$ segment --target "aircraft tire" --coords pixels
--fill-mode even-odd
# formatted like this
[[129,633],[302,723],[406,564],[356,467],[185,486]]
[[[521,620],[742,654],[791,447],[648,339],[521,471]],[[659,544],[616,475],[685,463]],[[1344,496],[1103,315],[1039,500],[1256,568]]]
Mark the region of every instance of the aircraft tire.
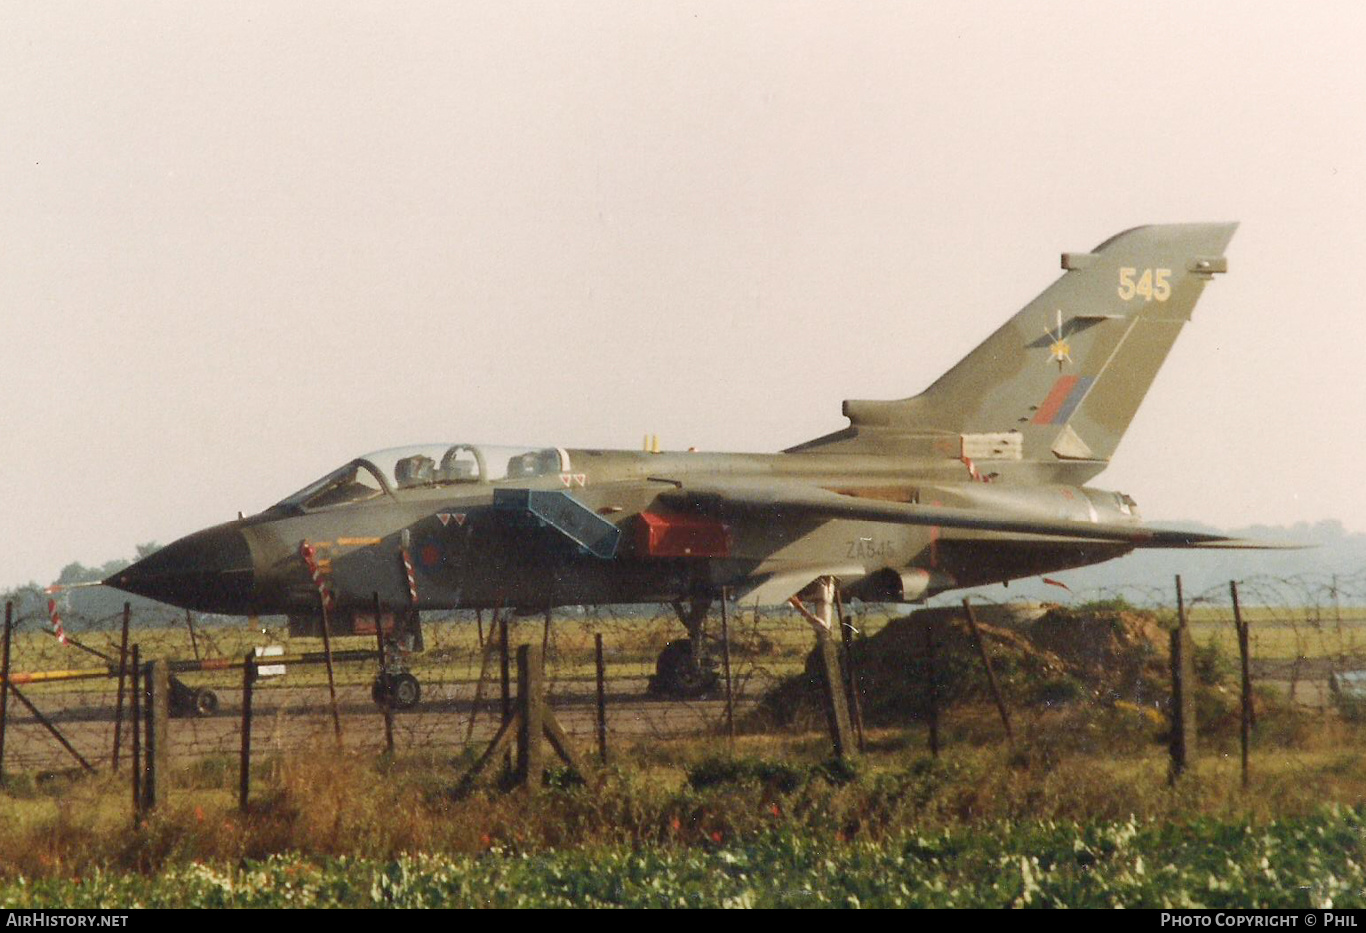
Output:
[[214,690],[206,688],[201,688],[194,691],[194,714],[199,717],[207,717],[216,714],[219,708],[219,698]]
[[705,666],[698,668],[692,662],[692,639],[684,638],[668,643],[657,659],[655,676],[650,679],[650,693],[681,698],[699,697],[713,692],[719,684],[719,677],[716,671]]
[[419,703],[421,696],[420,682],[411,674],[404,672],[403,673],[382,675],[376,679],[372,686],[372,700],[379,706],[389,705],[393,710],[404,710],[411,709]]
[[397,710],[407,710],[417,705],[421,697],[420,682],[412,675],[406,672],[395,675],[390,679],[389,694],[393,708]]

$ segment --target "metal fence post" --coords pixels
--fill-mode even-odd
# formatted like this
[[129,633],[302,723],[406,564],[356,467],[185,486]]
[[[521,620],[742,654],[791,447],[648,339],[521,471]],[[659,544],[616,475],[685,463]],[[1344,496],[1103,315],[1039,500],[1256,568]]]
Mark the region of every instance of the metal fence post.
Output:
[[733,745],[736,736],[731,659],[731,645],[729,629],[728,590],[723,587],[721,595],[721,615],[723,654],[723,672],[725,685],[727,734]]
[[500,680],[501,689],[502,719],[506,722],[512,714],[512,705],[510,687],[509,643],[508,623],[505,615],[499,613]]
[[142,782],[143,774],[143,759],[141,743],[142,717],[141,712],[142,702],[140,648],[138,644],[134,644],[131,649],[130,688],[130,713],[132,734],[131,739],[133,812],[135,820],[141,817],[143,810]]
[[931,615],[926,619],[924,632],[925,642],[925,655],[927,663],[927,690],[928,712],[929,745],[932,756],[938,757],[940,751],[939,730],[937,647],[936,643],[934,619]]
[[197,643],[197,639],[192,618],[191,611],[188,609],[185,610],[185,618],[188,631],[191,641],[192,651],[196,661],[200,660],[200,654]]
[[121,746],[125,682],[127,678],[128,644],[131,616],[131,605],[126,601],[123,606],[115,716],[113,744],[111,759],[111,770],[117,772],[119,764],[120,746]]
[[257,676],[255,652],[247,652],[243,662],[242,701],[241,724],[241,746],[239,770],[239,810],[245,813],[248,809],[250,786],[251,737],[253,687]]
[[1188,769],[1194,754],[1196,734],[1194,694],[1195,681],[1193,663],[1193,645],[1188,628],[1181,579],[1177,574],[1176,585],[1178,605],[1178,626],[1171,634],[1170,648],[1171,658],[1172,698],[1170,747],[1171,767],[1169,779],[1173,784]]
[[390,684],[381,617],[381,603],[378,591],[373,591],[373,608],[378,646],[380,696],[382,700],[380,705],[383,718],[386,752],[392,755],[394,750],[393,714],[391,700],[389,693]]
[[[342,727],[339,712],[335,683],[330,634],[330,616],[327,593],[320,587],[319,592],[321,628],[324,651],[325,663],[328,679],[329,699],[336,740],[340,747],[342,741]],[[378,628],[378,618],[376,624]]]
[[1241,614],[1239,595],[1236,581],[1230,581],[1230,589],[1241,662],[1241,705],[1240,728],[1241,756],[1241,785],[1245,790],[1250,785],[1250,736],[1253,713],[1253,701],[1251,687],[1249,629]]
[[594,635],[595,641],[596,682],[597,694],[597,736],[600,762],[605,765],[608,759],[605,684],[605,666],[603,640],[602,634],[598,632]]
[[[494,615],[498,616],[499,632],[500,667],[501,689],[502,723],[509,722],[513,714],[510,681],[509,637],[507,615],[503,612],[497,610]],[[504,771],[510,771],[512,766],[511,750],[504,757]]]

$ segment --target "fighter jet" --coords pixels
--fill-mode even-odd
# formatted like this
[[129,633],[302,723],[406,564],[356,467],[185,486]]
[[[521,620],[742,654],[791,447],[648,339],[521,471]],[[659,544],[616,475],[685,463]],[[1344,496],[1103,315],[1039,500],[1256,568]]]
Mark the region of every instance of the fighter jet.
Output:
[[870,602],[914,602],[948,590],[998,583],[1111,560],[1136,548],[1197,548],[1258,546],[1212,534],[1144,525],[1132,497],[1085,485],[1103,470],[1209,280],[1228,269],[1224,253],[1236,223],[1143,226],[1115,235],[1089,252],[1063,253],[1061,277],[920,394],[896,401],[845,400],[847,427],[776,453],[721,453],[533,447],[446,443],[385,450],[356,458],[262,512],[188,535],[112,576],[106,584],[185,608],[227,614],[288,614],[296,631],[316,631],[326,604],[334,634],[405,630],[419,611],[482,608],[532,612],[573,605],[673,602],[690,636],[670,644],[659,659],[658,683],[683,692],[706,687],[704,625],[709,605],[724,597],[750,607],[812,598],[828,623],[831,595]]

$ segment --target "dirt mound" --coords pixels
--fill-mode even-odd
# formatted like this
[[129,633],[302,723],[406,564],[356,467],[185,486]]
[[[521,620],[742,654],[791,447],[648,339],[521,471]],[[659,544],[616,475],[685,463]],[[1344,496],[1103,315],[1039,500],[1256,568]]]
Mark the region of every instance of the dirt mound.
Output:
[[[1008,628],[979,621],[978,626],[1006,701],[1013,706],[1044,705],[1078,701],[1151,703],[1165,697],[1168,637],[1153,614],[1130,610],[1078,610],[1054,606],[1033,619]],[[942,708],[956,703],[990,701],[989,683],[961,608],[920,610],[892,621],[874,636],[854,641],[853,660],[862,683],[865,720],[873,724],[892,724],[922,719],[928,714],[931,685]],[[759,715],[780,723],[812,724],[820,721],[822,696],[813,655],[804,674],[785,680],[762,699]],[[928,636],[934,632],[934,652],[929,654]]]
[[1171,639],[1154,614],[1130,609],[1081,610],[1056,607],[1027,626],[1024,633],[1033,646],[1054,652],[1068,664],[1071,672],[1098,691],[1116,694],[1117,698],[1136,699],[1131,695],[1149,673],[1161,678],[1168,664]]

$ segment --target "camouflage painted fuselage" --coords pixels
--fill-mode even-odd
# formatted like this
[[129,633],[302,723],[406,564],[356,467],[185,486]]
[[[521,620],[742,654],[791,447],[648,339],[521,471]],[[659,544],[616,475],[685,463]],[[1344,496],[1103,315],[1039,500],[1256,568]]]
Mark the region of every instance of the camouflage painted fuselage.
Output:
[[[913,601],[946,589],[994,583],[1105,561],[1137,547],[1241,546],[1217,536],[1146,529],[1129,497],[1084,486],[1106,465],[1208,281],[1227,267],[1223,255],[1235,224],[1184,224],[1135,228],[1106,241],[1089,253],[1064,254],[1064,275],[925,391],[902,401],[845,401],[849,427],[777,454],[721,454],[543,448],[500,454],[476,444],[382,453],[358,460],[262,513],[188,536],[109,579],[112,585],[199,610],[241,613],[316,613],[321,581],[342,613],[364,611],[378,599],[387,610],[625,603],[716,597],[725,590],[745,602],[780,603],[821,577],[834,577],[845,594],[875,601]],[[306,542],[317,556],[313,568],[300,554]]]

